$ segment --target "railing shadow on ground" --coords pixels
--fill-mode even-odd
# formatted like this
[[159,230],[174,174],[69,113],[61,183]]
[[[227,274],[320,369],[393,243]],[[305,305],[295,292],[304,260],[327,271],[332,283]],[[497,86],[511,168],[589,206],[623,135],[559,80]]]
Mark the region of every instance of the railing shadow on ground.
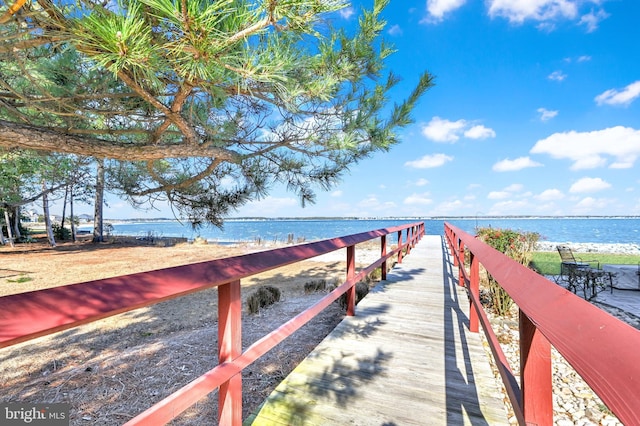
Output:
[[[379,266],[384,266],[391,257],[397,255],[400,263],[405,248],[408,252],[424,233],[424,223],[416,223],[316,242],[287,248],[147,272],[21,294],[0,298],[0,346],[9,346],[121,313],[153,305],[160,302],[218,287],[218,365],[132,420],[131,424],[156,424],[167,423],[203,397],[219,389],[220,423],[241,424],[241,377],[240,372],[316,316],[343,294],[347,294],[347,314],[354,315],[355,283]],[[240,324],[241,303],[240,280],[265,271],[334,251],[341,248],[347,248],[347,280],[323,299],[263,337],[242,352]],[[386,235],[397,232],[400,243],[398,248],[387,254],[385,248],[377,261],[356,273],[355,266],[355,245],[380,237],[382,247],[386,247]],[[403,230],[408,234],[404,242],[401,237]]]
[[[453,273],[453,264],[450,259],[444,238],[442,242],[443,260],[444,311],[445,373],[447,424],[458,424],[462,422],[461,417],[462,413],[474,414],[474,425],[489,425],[484,416],[481,409],[474,376],[473,367],[468,348],[466,334],[469,330],[469,317],[461,310],[457,290],[458,280]],[[464,371],[459,367],[458,356],[455,343],[457,336],[460,340],[462,355],[461,362],[464,366]],[[460,398],[461,394],[467,395],[465,399]],[[462,387],[464,393],[459,392]]]

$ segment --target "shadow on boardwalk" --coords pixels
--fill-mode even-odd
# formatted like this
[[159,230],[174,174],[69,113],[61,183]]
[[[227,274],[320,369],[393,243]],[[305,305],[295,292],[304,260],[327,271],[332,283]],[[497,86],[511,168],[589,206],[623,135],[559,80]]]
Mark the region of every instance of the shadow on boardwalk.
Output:
[[[505,410],[485,353],[478,336],[469,334],[468,304],[465,290],[457,286],[440,236],[428,236],[388,276],[388,280],[377,287],[358,306],[355,317],[348,317],[280,384],[255,415],[246,420],[245,424],[270,425],[324,425],[328,424],[379,425],[467,424],[480,425],[508,424]],[[477,386],[478,363],[484,363],[483,379],[490,379],[493,387],[480,392]]]
[[[469,322],[468,309],[462,310],[461,304],[469,305],[468,299],[460,300],[461,290],[456,288],[459,284],[459,280],[454,274],[454,268],[444,240],[442,244],[443,260],[444,314],[445,368],[446,375],[445,379],[447,400],[446,400],[447,417],[454,417],[447,420],[447,424],[453,424],[459,421],[459,415],[464,412],[477,414],[475,425],[489,425],[482,413],[479,402],[467,337],[469,330]],[[464,368],[458,368],[458,362],[463,363]],[[455,345],[456,339],[460,340],[460,345]],[[461,393],[467,396],[464,398],[460,398]],[[463,351],[457,351],[458,346]]]

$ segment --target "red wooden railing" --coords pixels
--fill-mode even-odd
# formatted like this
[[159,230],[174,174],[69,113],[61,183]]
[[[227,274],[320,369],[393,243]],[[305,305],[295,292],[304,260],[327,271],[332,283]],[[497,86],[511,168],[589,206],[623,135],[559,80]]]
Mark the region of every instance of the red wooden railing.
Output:
[[[553,425],[551,346],[555,347],[618,418],[626,425],[640,424],[640,363],[637,358],[640,347],[640,332],[533,271],[523,266],[453,225],[445,223],[445,234],[455,265],[459,267],[459,283],[467,286],[470,296],[470,330],[477,332],[479,322],[486,336],[514,410],[520,424]],[[520,362],[520,385],[516,380],[479,299],[479,267],[480,263],[507,292],[519,308]],[[470,265],[467,272],[465,261]]]
[[[240,425],[242,409],[242,370],[255,361],[313,318],[343,294],[347,293],[347,315],[355,315],[355,284],[380,266],[385,280],[387,260],[396,255],[401,263],[404,250],[407,254],[424,234],[424,223],[414,223],[300,245],[227,258],[30,292],[0,297],[0,348],[164,301],[213,287],[218,287],[218,366],[209,371],[131,420],[126,425],[157,425],[167,423],[205,396],[219,388],[219,424]],[[263,272],[328,253],[343,248],[347,251],[347,276],[345,282],[315,304],[254,343],[243,352],[241,345],[241,279]],[[357,273],[355,266],[355,245],[380,237],[381,258]],[[397,248],[387,254],[387,238],[388,234],[397,234]]]

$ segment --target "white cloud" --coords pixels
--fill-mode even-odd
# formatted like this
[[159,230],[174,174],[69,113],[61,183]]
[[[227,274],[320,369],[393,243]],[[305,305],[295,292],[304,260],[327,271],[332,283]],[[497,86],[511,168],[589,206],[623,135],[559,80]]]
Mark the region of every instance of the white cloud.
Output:
[[598,24],[609,16],[604,10],[601,9],[595,12],[593,10],[589,13],[582,16],[579,22],[579,25],[585,25],[588,33],[594,32],[598,28]]
[[570,187],[569,192],[572,193],[577,193],[596,192],[610,188],[612,185],[605,181],[600,178],[592,178],[586,177],[578,180]]
[[529,207],[527,202],[523,200],[509,200],[507,201],[502,201],[497,203],[492,206],[487,214],[490,215],[498,215],[511,213],[516,212],[526,211]]
[[567,78],[567,75],[563,73],[564,72],[558,70],[551,73],[547,78],[553,81],[558,81],[560,82]]
[[341,9],[339,12],[342,18],[347,19],[348,19],[355,14],[355,9],[352,7],[348,7]]
[[482,125],[476,125],[464,132],[464,136],[470,139],[485,139],[491,137],[495,137],[496,135],[495,131]]
[[503,189],[506,191],[513,192],[517,192],[522,191],[523,187],[524,188],[522,184],[512,184]]
[[633,156],[631,157],[626,159],[626,161],[617,161],[612,163],[609,167],[609,168],[614,169],[628,169],[633,167],[636,158],[637,157]]
[[361,200],[358,204],[359,208],[360,207],[366,208],[373,207],[380,205],[380,201],[376,195],[370,195],[366,198]]
[[437,21],[442,21],[445,14],[449,13],[459,8],[465,4],[466,0],[427,0],[427,11],[432,19],[430,20]]
[[592,214],[598,210],[602,210],[605,211],[609,210],[610,205],[611,201],[605,198],[599,199],[591,197],[586,197],[579,201],[574,207],[574,213],[583,213]]
[[474,124],[463,119],[452,121],[434,116],[429,123],[422,128],[422,134],[429,139],[438,142],[447,142],[454,143],[463,136],[470,139],[483,139],[497,136],[494,130],[483,125]]
[[466,121],[461,119],[454,122],[435,116],[431,120],[428,125],[422,127],[422,134],[427,138],[437,142],[456,142],[459,138],[459,134],[462,133],[467,125]]
[[556,28],[556,24],[552,22],[548,21],[543,21],[545,22],[541,22],[535,27],[542,32],[546,32],[549,33],[553,32]]
[[388,34],[392,36],[399,36],[403,34],[402,28],[398,25],[397,24],[392,26],[391,26],[388,31]]
[[640,97],[640,79],[628,85],[623,90],[614,89],[610,89],[595,97],[595,102],[599,105],[607,104],[610,105],[620,105],[627,106],[637,98]]
[[429,182],[427,179],[421,178],[414,183],[416,187],[417,186],[424,186],[430,183]]
[[283,209],[290,209],[299,205],[298,201],[294,198],[288,197],[280,197],[267,196],[264,199],[247,203],[247,205],[242,207],[242,212],[255,211],[259,211],[260,215],[280,214]]
[[461,209],[465,207],[465,205],[462,201],[458,200],[453,200],[451,201],[446,201],[439,204],[434,208],[431,214],[436,215],[444,215],[454,213],[458,213],[459,215]]
[[[599,6],[604,0],[487,0],[489,16],[507,18],[511,23],[520,24],[527,20],[540,22],[536,27],[542,31],[553,31],[556,27],[556,22],[562,20],[577,20],[577,25],[584,25],[588,33],[596,30],[600,22],[610,16]],[[591,4],[598,9],[592,9],[587,13],[581,14],[579,8]]]
[[640,131],[627,127],[618,126],[596,131],[586,132],[572,131],[554,134],[537,142],[529,152],[536,154],[549,154],[552,158],[561,159],[569,159],[574,162],[570,168],[573,170],[587,169],[606,166],[608,156],[614,157],[615,161],[610,168],[628,168],[633,166],[640,153]]
[[[587,55],[581,55],[574,60],[579,63],[584,62],[590,61],[592,58],[591,56]],[[574,62],[573,61],[574,59],[570,57],[568,57],[563,60],[568,63]]]
[[517,23],[521,23],[528,19],[540,21],[544,21],[561,18],[574,19],[578,15],[577,0],[489,0],[489,15],[492,17],[498,16],[507,18],[510,22]]
[[537,112],[540,113],[540,120],[543,121],[547,121],[553,118],[558,115],[558,111],[556,110],[548,110],[542,107],[537,109]]
[[414,193],[404,199],[404,204],[409,205],[427,205],[432,203],[433,201],[430,197],[429,193],[418,194]]
[[448,156],[444,154],[440,153],[441,154],[426,155],[416,160],[410,161],[405,163],[405,166],[421,169],[428,168],[432,168],[439,167],[443,165],[448,162],[453,160],[453,157]]
[[341,197],[343,195],[343,191],[339,190],[335,190],[337,191],[333,191],[330,195],[332,197]]
[[509,198],[512,194],[507,191],[491,191],[487,196],[488,199],[493,199],[495,200],[500,199],[504,199]]
[[395,202],[391,201],[381,201],[376,194],[370,194],[365,198],[361,200],[357,203],[357,213],[354,215],[362,216],[366,216],[371,214],[371,212],[386,212],[390,213],[397,210],[397,206]]
[[[504,199],[512,197],[516,195],[516,194],[524,189],[524,185],[515,183],[508,186],[501,191],[491,191],[487,196],[488,199]],[[517,195],[521,196],[520,194]],[[525,194],[526,195],[529,193]]]
[[549,201],[559,200],[564,198],[566,196],[560,190],[553,188],[555,189],[548,189],[539,194],[534,197],[535,198],[540,201],[546,202]]
[[513,160],[507,159],[502,160],[493,165],[492,170],[498,172],[514,171],[518,171],[527,168],[535,167],[539,167],[544,166],[540,163],[536,162],[532,160],[528,157],[520,157]]

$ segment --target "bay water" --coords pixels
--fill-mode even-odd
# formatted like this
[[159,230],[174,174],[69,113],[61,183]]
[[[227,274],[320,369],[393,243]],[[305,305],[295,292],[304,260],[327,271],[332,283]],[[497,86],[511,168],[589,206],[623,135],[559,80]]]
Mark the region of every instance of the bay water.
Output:
[[[442,235],[445,221],[454,225],[471,234],[479,227],[488,227],[538,233],[543,241],[583,243],[605,243],[640,244],[640,217],[555,218],[479,218],[423,219],[396,219],[392,218],[376,219],[227,219],[222,230],[213,226],[193,230],[189,223],[169,220],[112,222],[113,229],[111,233],[115,235],[167,237],[182,237],[191,240],[199,237],[213,242],[224,243],[264,241],[265,242],[310,241],[336,237],[399,225],[424,221],[427,234]],[[80,226],[80,229],[91,230],[92,226]]]

